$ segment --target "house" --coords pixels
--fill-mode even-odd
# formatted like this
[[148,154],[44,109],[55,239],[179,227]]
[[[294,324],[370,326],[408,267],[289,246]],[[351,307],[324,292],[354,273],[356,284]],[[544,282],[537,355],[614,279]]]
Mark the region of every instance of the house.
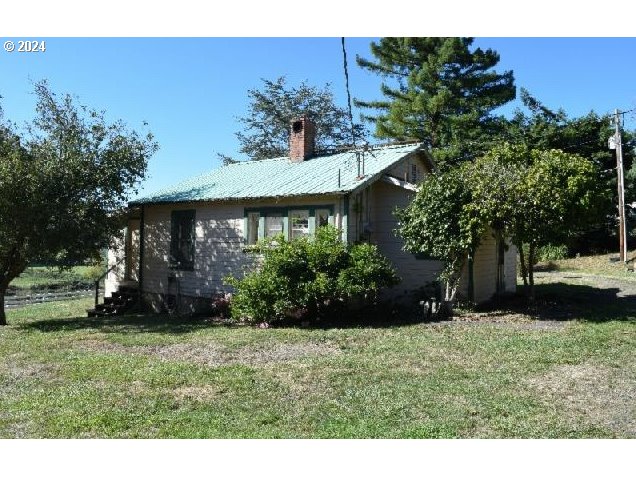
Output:
[[[394,233],[397,223],[392,211],[408,204],[415,192],[417,183],[435,168],[422,144],[410,143],[319,154],[314,153],[315,128],[309,118],[300,118],[291,124],[289,157],[230,164],[131,202],[124,243],[109,252],[109,267],[115,268],[107,277],[105,295],[109,296],[121,286],[137,287],[147,304],[157,311],[174,305],[185,311],[204,311],[213,296],[229,291],[223,280],[228,275],[240,276],[259,259],[248,248],[260,239],[282,233],[290,239],[312,235],[318,227],[331,224],[342,231],[342,239],[348,242],[366,241],[377,245],[380,251],[391,260],[403,281],[387,293],[387,297],[402,299],[410,298],[419,288],[436,279],[442,267],[441,262],[416,256],[402,249],[402,241]],[[489,236],[483,240],[464,283],[464,296],[468,293],[470,281],[474,300],[481,303],[497,292],[516,289],[516,250]]]

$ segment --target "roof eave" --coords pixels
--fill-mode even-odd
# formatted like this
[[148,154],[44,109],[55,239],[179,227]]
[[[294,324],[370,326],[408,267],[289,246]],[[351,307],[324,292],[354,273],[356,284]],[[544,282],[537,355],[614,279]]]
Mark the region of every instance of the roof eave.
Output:
[[423,150],[423,145],[417,148],[402,157],[398,160],[387,166],[375,174],[366,179],[357,186],[348,192],[346,194],[353,194],[357,193],[367,187],[369,187],[377,181],[382,179],[385,174],[389,169],[419,153],[423,153],[425,157],[430,164],[432,172],[436,170],[436,167],[427,151]]
[[348,194],[352,191],[344,190],[338,190],[319,193],[311,193],[293,194],[278,196],[241,197],[217,198],[210,198],[183,200],[176,201],[172,200],[160,201],[162,200],[148,201],[132,201],[128,203],[128,207],[136,207],[154,205],[165,205],[191,203],[207,203],[240,202],[266,200],[272,200],[276,201],[284,199],[303,197],[309,197],[314,196],[318,197],[323,196],[343,196]]

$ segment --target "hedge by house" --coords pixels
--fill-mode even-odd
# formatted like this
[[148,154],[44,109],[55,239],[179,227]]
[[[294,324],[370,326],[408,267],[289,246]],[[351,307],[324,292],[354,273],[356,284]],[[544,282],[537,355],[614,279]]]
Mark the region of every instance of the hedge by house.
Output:
[[261,242],[258,248],[264,259],[260,268],[247,274],[241,279],[228,277],[227,282],[237,289],[231,301],[231,316],[237,320],[259,323],[267,323],[292,315],[315,318],[337,303],[341,303],[353,297],[361,297],[369,302],[375,300],[380,289],[398,284],[399,279],[390,262],[380,254],[375,246],[367,243],[348,245],[341,240],[339,231],[333,226],[319,228],[314,238],[303,238],[287,241],[281,236]]

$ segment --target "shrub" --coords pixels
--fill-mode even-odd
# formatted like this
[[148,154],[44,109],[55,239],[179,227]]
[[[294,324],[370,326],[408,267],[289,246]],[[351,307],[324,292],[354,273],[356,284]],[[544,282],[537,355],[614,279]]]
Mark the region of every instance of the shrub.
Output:
[[[558,260],[566,259],[568,256],[568,247],[565,245],[554,245],[548,244],[537,248],[534,261],[533,266],[541,262],[552,262]],[[524,243],[524,255],[528,258],[529,250],[529,246]],[[519,257],[517,257],[517,265],[520,269]]]
[[538,248],[537,253],[537,258],[539,262],[544,262],[557,260],[561,260],[567,258],[568,254],[568,249],[566,245],[546,245]]
[[303,238],[287,241],[281,236],[260,243],[258,250],[263,256],[262,266],[257,270],[249,273],[242,279],[228,277],[225,281],[236,289],[231,306],[231,314],[234,319],[253,322],[269,322],[288,316],[301,316],[315,318],[333,305],[355,296],[374,301],[380,288],[397,284],[399,280],[395,271],[388,260],[380,254],[375,246],[368,244],[346,245],[340,238],[340,232],[333,227],[320,227],[314,239]]
[[81,274],[83,279],[93,282],[98,279],[102,278],[102,276],[106,270],[105,266],[100,264],[96,264],[98,265],[93,265],[88,268],[83,270]]

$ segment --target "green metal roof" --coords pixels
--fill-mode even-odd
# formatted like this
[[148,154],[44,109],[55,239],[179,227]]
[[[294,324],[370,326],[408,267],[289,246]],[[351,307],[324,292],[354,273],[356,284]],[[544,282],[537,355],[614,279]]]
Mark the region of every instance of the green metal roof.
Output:
[[370,149],[363,153],[358,149],[359,156],[364,155],[364,176],[359,179],[358,160],[355,150],[332,154],[315,156],[298,163],[293,163],[286,157],[257,161],[248,161],[226,165],[199,176],[188,179],[176,185],[132,201],[130,205],[183,202],[290,197],[294,196],[332,194],[344,194],[376,179],[389,168],[408,155],[419,149],[421,144],[387,146]]

